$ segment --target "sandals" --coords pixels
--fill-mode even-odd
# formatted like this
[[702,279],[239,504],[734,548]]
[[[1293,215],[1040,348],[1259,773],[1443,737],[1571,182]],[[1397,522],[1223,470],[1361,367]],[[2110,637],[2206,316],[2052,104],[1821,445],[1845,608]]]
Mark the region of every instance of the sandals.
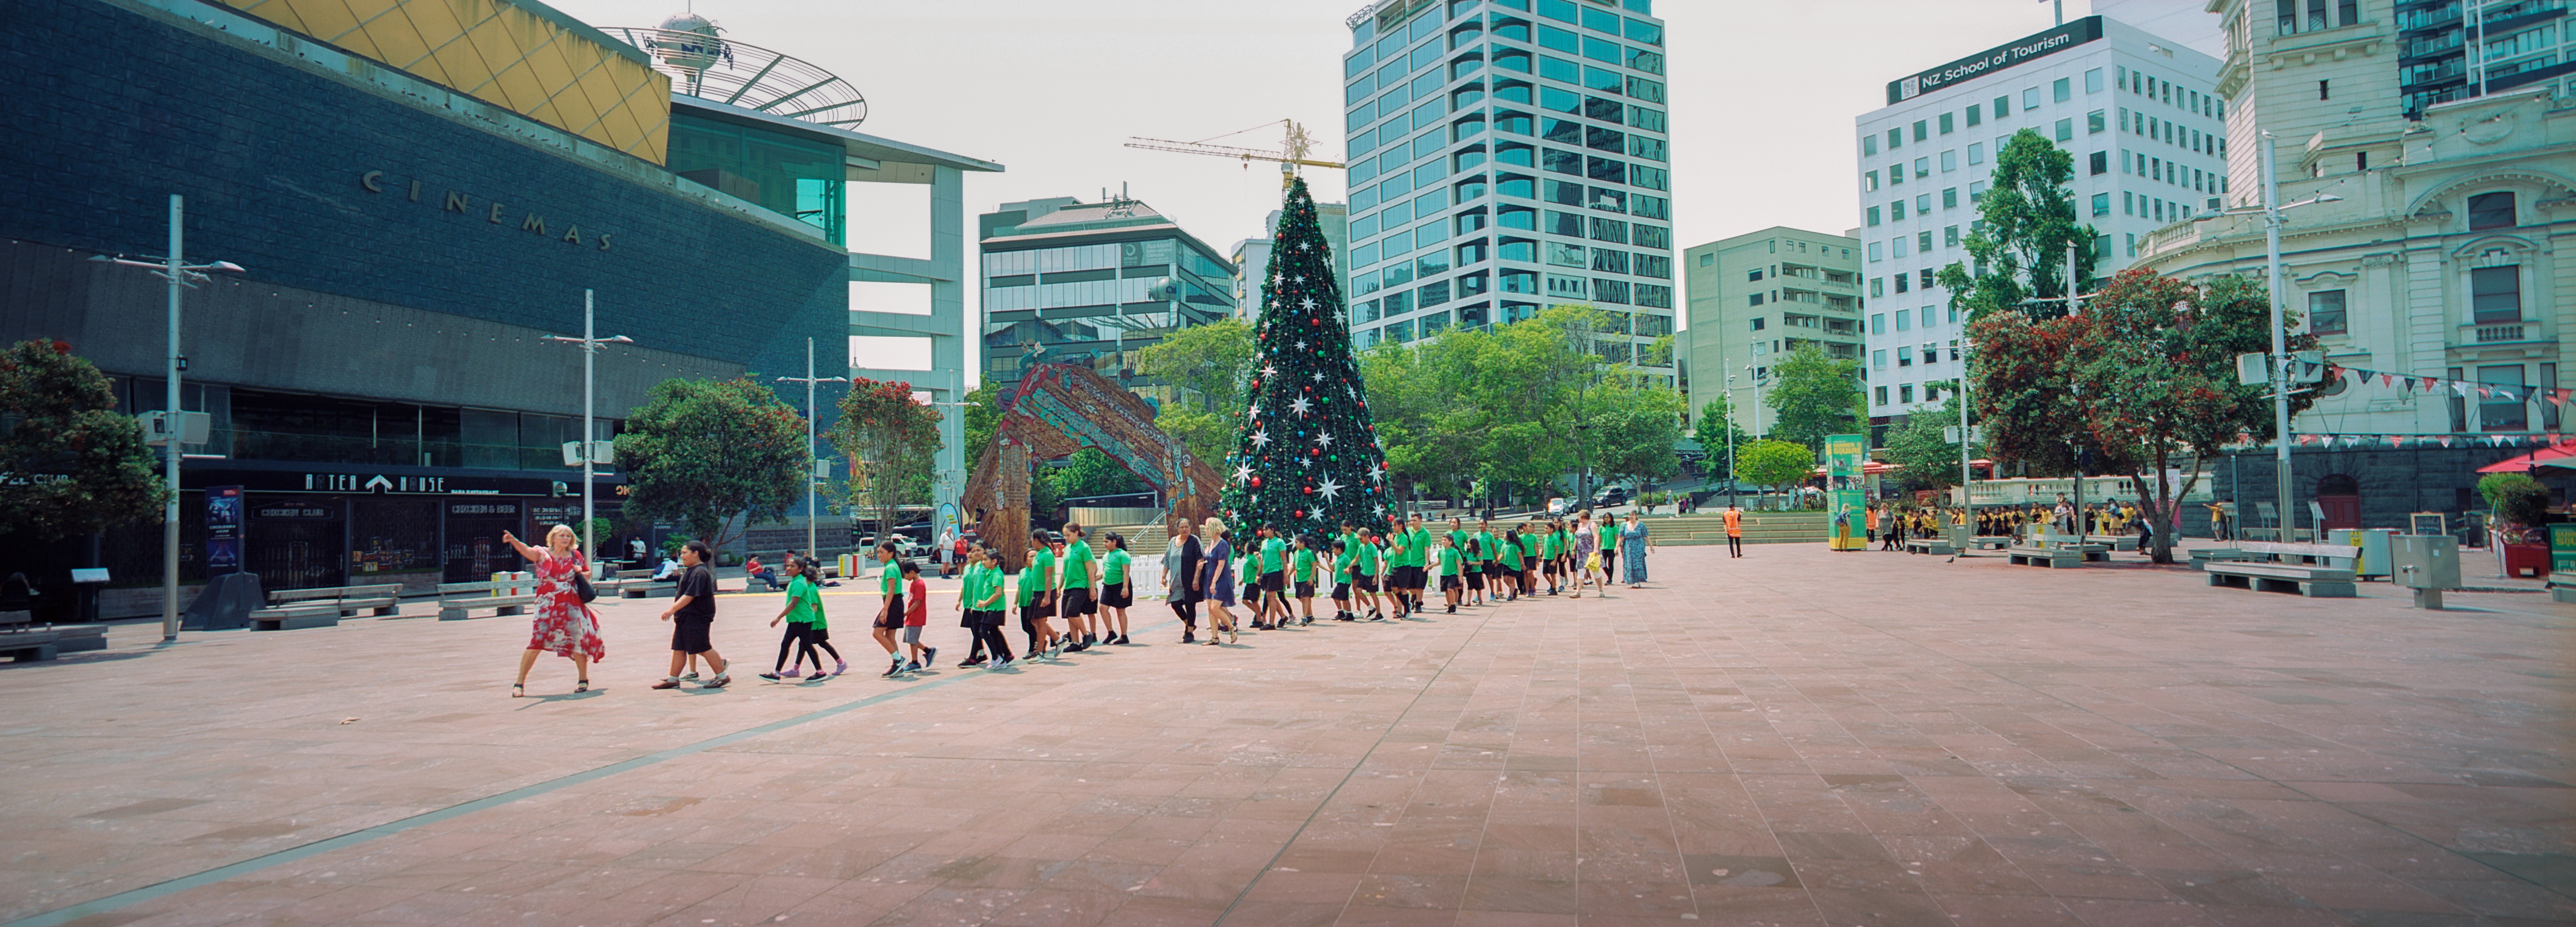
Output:
[[525,697],[524,683],[514,683],[511,687],[510,697],[515,698]]
[[578,693],[586,693],[589,689],[590,682],[586,679],[579,679],[573,692]]

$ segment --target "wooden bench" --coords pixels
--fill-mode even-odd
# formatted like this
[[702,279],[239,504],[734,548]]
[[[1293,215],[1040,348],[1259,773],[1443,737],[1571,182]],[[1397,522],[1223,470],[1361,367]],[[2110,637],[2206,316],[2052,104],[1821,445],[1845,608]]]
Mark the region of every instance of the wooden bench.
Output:
[[390,616],[398,614],[400,583],[390,583],[309,589],[276,590],[269,593],[271,606],[284,607],[326,604],[335,604],[338,617],[353,617],[361,610],[371,610],[374,616]]
[[525,580],[507,580],[490,582],[439,584],[439,621],[465,620],[471,618],[471,611],[492,609],[497,616],[521,615],[533,603],[536,580],[532,578]]
[[2347,569],[2279,563],[2245,562],[2217,562],[2205,566],[2211,586],[2230,586],[2258,591],[2295,593],[2311,597],[2353,597],[2357,596],[2354,571]]
[[274,631],[336,626],[342,616],[342,608],[330,601],[319,601],[253,610],[249,615],[252,631]]
[[17,616],[15,625],[25,629],[0,632],[0,656],[6,656],[17,662],[29,662],[55,659],[59,654],[106,649],[105,627],[101,625],[75,625],[27,626],[28,612],[0,613],[0,617]]
[[1937,538],[1916,538],[1906,540],[1903,545],[1907,553],[1948,556],[1955,552],[1949,540]]

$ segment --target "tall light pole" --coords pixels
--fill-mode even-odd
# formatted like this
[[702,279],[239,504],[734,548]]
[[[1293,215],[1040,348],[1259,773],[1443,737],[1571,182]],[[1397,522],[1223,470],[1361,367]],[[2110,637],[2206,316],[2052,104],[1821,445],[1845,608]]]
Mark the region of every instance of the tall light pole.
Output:
[[818,549],[816,533],[816,482],[823,474],[819,465],[821,458],[816,448],[815,399],[816,384],[823,382],[850,382],[847,376],[820,378],[815,375],[814,342],[809,336],[807,372],[805,377],[778,377],[776,382],[802,382],[806,388],[806,418],[809,457],[819,462],[812,472],[807,473],[808,546],[805,550],[808,557],[813,557]]
[[2319,203],[2340,201],[2342,197],[2327,192],[2295,203],[2280,204],[2275,163],[2277,141],[2272,132],[2262,131],[2261,164],[2263,175],[2263,204],[2260,208],[2227,210],[2228,214],[2260,213],[2264,219],[2266,233],[2270,343],[2271,362],[2269,368],[2276,427],[2276,519],[2277,541],[2290,542],[2296,515],[2291,507],[2292,491],[2289,414],[2290,374],[2283,321],[2285,280],[2280,250],[2280,235],[2286,210]]
[[1727,375],[1727,412],[1725,426],[1727,445],[1727,473],[1729,485],[1729,508],[1735,507],[1737,502],[1737,476],[1735,466],[1735,444],[1734,439],[1735,429],[1732,423],[1733,392],[1736,375],[1730,371]]
[[594,337],[594,292],[586,288],[584,292],[584,333],[582,337],[550,336],[546,340],[580,345],[584,355],[584,402],[583,431],[579,446],[582,465],[582,489],[583,511],[581,538],[584,551],[593,558],[592,573],[598,575],[598,551],[595,544],[593,491],[596,439],[594,416],[594,365],[596,351],[604,344],[633,344],[633,339],[622,335],[604,339]]
[[168,201],[168,253],[164,261],[156,263],[130,260],[104,255],[92,256],[93,261],[148,268],[167,281],[167,341],[164,445],[165,481],[169,494],[164,513],[163,642],[175,641],[179,626],[180,472],[185,419],[181,382],[186,360],[181,350],[181,289],[209,280],[205,271],[243,272],[243,268],[226,260],[192,266],[183,262],[183,197],[172,193]]

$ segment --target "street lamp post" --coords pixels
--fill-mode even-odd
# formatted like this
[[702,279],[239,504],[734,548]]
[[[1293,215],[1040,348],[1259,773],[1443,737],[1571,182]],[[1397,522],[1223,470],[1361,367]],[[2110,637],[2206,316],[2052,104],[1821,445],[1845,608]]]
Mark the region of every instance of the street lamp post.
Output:
[[168,202],[168,253],[163,262],[146,262],[101,255],[91,257],[95,261],[152,269],[167,281],[167,341],[164,445],[165,484],[170,494],[164,508],[163,642],[175,641],[179,626],[180,472],[185,421],[181,385],[186,360],[181,350],[181,290],[209,279],[205,271],[243,272],[243,268],[226,260],[192,266],[183,262],[183,196],[171,193]]
[[1734,437],[1735,429],[1732,423],[1733,392],[1736,375],[1730,371],[1727,375],[1727,411],[1725,425],[1727,445],[1727,476],[1729,484],[1729,507],[1734,508],[1737,503],[1737,477],[1735,465],[1735,446]]
[[[806,417],[809,457],[819,462],[820,458],[816,448],[815,395],[816,384],[824,382],[850,382],[847,376],[820,378],[815,375],[814,342],[809,336],[806,377],[778,377],[776,382],[802,382],[806,388]],[[817,547],[816,526],[816,481],[823,476],[819,465],[807,474],[808,545],[805,550],[808,557],[816,556]]]
[[2260,207],[2225,210],[2229,214],[2261,213],[2266,229],[2267,279],[2271,360],[2269,368],[2276,427],[2276,541],[2291,542],[2295,515],[2291,506],[2292,492],[2289,414],[2290,371],[2283,324],[2284,304],[2284,274],[2280,250],[2280,235],[2286,210],[2319,203],[2340,201],[2342,197],[2327,192],[2295,203],[2280,204],[2275,163],[2277,140],[2271,131],[2260,132],[2262,141],[2263,203]]
[[597,443],[594,413],[594,372],[596,351],[604,344],[633,344],[633,339],[622,335],[604,339],[595,337],[594,320],[594,292],[586,288],[584,292],[584,332],[583,337],[549,336],[546,340],[580,345],[584,355],[584,404],[583,427],[579,448],[582,465],[582,490],[583,510],[581,541],[584,550],[593,558],[591,571],[595,578],[600,571],[593,524],[595,520],[593,490]]

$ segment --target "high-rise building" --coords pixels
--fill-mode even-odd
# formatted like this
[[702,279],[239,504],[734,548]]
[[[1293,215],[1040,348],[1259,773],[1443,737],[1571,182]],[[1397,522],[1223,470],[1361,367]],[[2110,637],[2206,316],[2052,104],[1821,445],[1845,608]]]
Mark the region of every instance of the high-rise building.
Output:
[[1856,119],[1868,354],[1865,366],[1873,433],[1941,397],[1923,383],[1960,377],[1964,323],[1934,279],[1940,268],[1969,260],[1962,239],[1980,226],[1976,209],[1989,184],[1994,158],[2018,130],[2032,129],[2072,155],[2076,219],[2095,228],[2100,262],[2091,272],[2105,275],[2136,254],[2138,238],[2170,222],[2219,210],[2226,190],[2225,107],[2213,92],[2219,61],[2113,20],[2092,15],[1887,83],[1886,106]]
[[1548,304],[1588,303],[1610,311],[1621,333],[1602,348],[1609,359],[1669,367],[1669,357],[1645,357],[1644,346],[1673,331],[1672,247],[1663,22],[1651,16],[1651,0],[1381,0],[1348,18],[1353,48],[1344,57],[1350,219],[1350,324],[1359,345],[1417,340],[1453,326],[1482,326],[1526,319]]
[[[2227,0],[2217,4],[2229,54],[2217,86],[2228,98],[2229,206],[2261,205],[2264,144],[2274,145],[2274,178],[2284,204],[2282,301],[2341,374],[2318,386],[2313,409],[2292,419],[2292,516],[2302,528],[2319,511],[2326,528],[2400,525],[2414,512],[2448,512],[2457,520],[2485,509],[2474,493],[2475,470],[2565,429],[2565,335],[2576,322],[2576,264],[2566,248],[2575,238],[2576,112],[2547,77],[2502,88],[2502,65],[2525,60],[2516,49],[2553,40],[2531,34],[2567,26],[2558,4],[2335,2]],[[2260,214],[2210,215],[2203,212],[2142,237],[2136,266],[2199,284],[2227,274],[2268,279],[2266,231]],[[2486,33],[2487,94],[2426,80],[2415,70],[2459,38],[2462,19]],[[2244,502],[2248,526],[2260,526],[2274,494],[2274,448],[2260,448],[2228,461],[2233,486],[2219,495]],[[2446,101],[2424,97],[2427,87],[2463,95]]]
[[1234,303],[1234,264],[1221,254],[1142,202],[1121,196],[1088,205],[1070,197],[1007,203],[979,217],[983,316],[982,377],[1008,394],[1026,366],[1039,363],[1081,363],[1151,399],[1168,399],[1161,387],[1136,373],[1131,352],[1159,342],[1172,331],[1231,315]]
[[[1695,418],[1708,403],[1768,380],[1770,363],[1780,355],[1814,343],[1832,358],[1858,360],[1864,347],[1859,322],[1863,301],[1859,295],[1860,243],[1856,238],[1776,226],[1683,250],[1688,319],[1682,363],[1688,385],[1689,413]],[[1768,417],[1747,392],[1735,397],[1735,421],[1747,434],[1760,434]]]
[[[2412,0],[2395,4],[2396,68],[2404,112],[2412,119],[2438,103],[2527,88],[2569,88],[2563,96],[2576,93],[2576,29],[2571,29],[2564,0]],[[2328,15],[2329,0],[2273,0],[2271,32],[2278,37],[2343,30],[2366,22],[2362,0],[2332,0],[2333,16]],[[2385,33],[2380,22],[2371,21],[2373,35]]]
[[[1282,212],[1274,209],[1265,218],[1264,237],[1243,239],[1235,244],[1232,260],[1236,273],[1234,299],[1236,317],[1248,320],[1258,319],[1261,309],[1260,279],[1268,265],[1272,240],[1276,237]],[[1340,283],[1346,296],[1351,292],[1348,255],[1348,208],[1342,203],[1317,203],[1316,208],[1318,224],[1332,250]]]

